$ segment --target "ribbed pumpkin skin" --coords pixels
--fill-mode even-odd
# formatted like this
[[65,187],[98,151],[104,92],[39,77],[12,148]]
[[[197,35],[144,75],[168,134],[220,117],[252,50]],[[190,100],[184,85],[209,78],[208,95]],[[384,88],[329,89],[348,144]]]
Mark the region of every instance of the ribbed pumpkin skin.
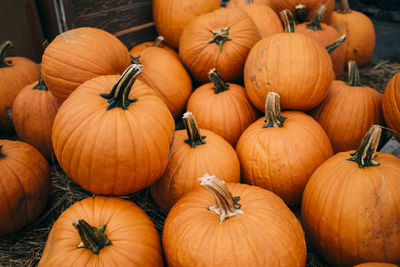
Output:
[[66,174],[85,189],[97,194],[106,194],[121,195],[134,192],[148,186],[160,177],[166,166],[174,130],[174,122],[171,114],[166,106],[153,90],[140,81],[136,80],[130,93],[130,97],[139,98],[136,102],[129,104],[127,111],[117,107],[107,111],[108,101],[98,94],[103,93],[109,93],[120,76],[109,75],[95,78],[83,84],[61,105],[54,122],[52,137],[55,155]]
[[399,218],[400,202],[398,197],[400,193],[400,160],[392,155],[378,152],[375,159],[381,166],[359,168],[356,162],[347,161],[353,151],[337,153],[317,169],[309,180],[304,192],[302,202],[302,218],[303,226],[314,248],[325,258],[327,262],[335,266],[351,266],[362,262],[377,261],[400,263],[400,231],[400,223]]
[[229,90],[217,93],[214,91],[212,83],[207,83],[196,89],[190,97],[186,108],[193,113],[200,128],[208,129],[222,137],[234,147],[235,147],[240,136],[247,127],[256,120],[256,116],[254,108],[250,102],[243,87],[237,84],[227,83],[229,86]]
[[395,76],[393,76],[387,85],[384,94],[382,101],[382,108],[385,121],[388,127],[397,132],[393,133],[397,140],[400,140],[400,71]]
[[167,44],[176,49],[178,48],[179,40],[184,27],[196,17],[200,15],[208,13],[220,8],[220,0],[199,0],[195,1],[189,0],[153,0],[153,16],[157,32],[164,37]]
[[320,125],[313,119],[309,116],[301,112],[291,111],[282,112],[282,116],[289,118],[283,123],[283,127],[263,128],[265,124],[265,118],[261,118],[247,128],[240,138],[236,148],[241,165],[242,175],[242,180],[246,183],[254,185],[270,190],[279,196],[289,205],[297,205],[301,203],[301,196],[307,181],[314,171],[317,168],[326,160],[333,155],[331,144],[326,134]]
[[18,136],[22,140],[30,144],[40,151],[43,156],[49,161],[51,161],[53,154],[53,148],[51,140],[51,136],[54,119],[61,103],[48,91],[44,90],[32,89],[37,85],[37,81],[23,88],[16,98],[13,104],[13,123]]
[[[144,50],[148,49],[149,48],[154,48],[153,44],[155,43],[149,41],[149,42],[145,42],[137,45],[130,50],[129,53],[134,57],[140,56]],[[172,48],[167,45],[165,45],[161,47],[157,47],[159,48],[166,51],[177,58],[179,58],[178,53]]]
[[165,255],[169,266],[272,266],[305,266],[306,254],[304,235],[299,222],[279,197],[269,191],[253,186],[241,184],[227,184],[233,196],[240,196],[239,204],[244,213],[228,219],[220,225],[218,215],[206,209],[216,203],[213,197],[206,189],[201,188],[184,196],[171,210],[165,222],[162,239]]
[[[247,1],[249,0],[231,0],[226,4],[226,8],[235,8],[244,6],[248,4]],[[271,0],[253,0],[253,3],[256,4],[260,4],[264,5],[271,6]]]
[[58,99],[64,101],[79,85],[88,80],[101,75],[107,75],[122,74],[125,69],[130,65],[130,58],[129,53],[124,44],[111,34],[103,30],[94,28],[84,27],[70,30],[59,35],[53,40],[45,50],[42,59],[42,72],[43,78],[50,92]]
[[279,33],[261,40],[252,48],[247,58],[244,71],[244,79],[246,91],[251,101],[259,111],[264,111],[264,106],[268,92],[275,92],[279,94],[281,98],[281,109],[289,109],[308,110],[318,105],[326,96],[334,76],[331,60],[327,51],[316,42],[309,37],[299,33]]
[[304,5],[305,6],[310,9],[309,16],[309,18],[313,18],[320,4],[324,4],[326,7],[326,11],[322,21],[327,22],[329,22],[333,11],[335,6],[335,0],[271,0],[271,7],[278,13],[286,9],[289,9],[292,14],[295,14],[295,7],[300,4]]
[[175,119],[177,118],[183,110],[192,91],[192,82],[189,75],[179,59],[173,56],[169,53],[159,48],[152,47],[143,51],[139,59],[141,64],[144,66],[144,70],[140,75],[138,79],[149,85],[166,104]]
[[41,212],[44,208],[47,200],[50,184],[50,168],[44,157],[34,148],[30,145],[19,141],[0,140],[0,153],[6,157],[0,157],[0,180],[2,184],[2,190],[0,196],[0,235],[4,235],[19,230],[33,221]]
[[[261,37],[252,19],[244,12],[239,9],[220,9],[213,12],[197,17],[189,24],[185,28],[181,36],[179,48],[179,56],[188,70],[198,81],[207,82],[208,78],[207,74],[210,69],[216,68],[222,76],[225,81],[234,81],[242,78],[244,64],[247,56],[251,48]],[[208,42],[214,38],[210,30],[217,30],[229,27],[229,36],[232,40],[225,42],[222,46],[222,52],[217,44]]]
[[176,131],[173,144],[171,150],[171,155],[166,169],[161,178],[156,181],[150,188],[152,196],[156,203],[165,211],[169,211],[172,207],[182,196],[200,186],[198,179],[206,173],[211,173],[219,177],[226,182],[240,182],[240,167],[239,160],[234,149],[221,137],[210,131],[204,129],[200,129],[202,136],[207,136],[204,140],[206,144],[199,145],[193,148],[183,140],[189,139],[185,130]]
[[20,57],[6,57],[5,60],[10,61],[15,66],[9,67],[0,67],[0,132],[11,132],[13,128],[12,121],[7,114],[7,110],[11,109],[13,102],[18,94],[23,88],[36,80],[39,76],[40,72],[40,68],[37,64],[30,60],[26,58]]
[[[161,251],[160,238],[150,218],[133,202],[114,197],[108,197],[96,196],[77,202],[61,214],[55,223],[48,237],[45,248],[38,266],[42,267],[53,266],[77,267],[124,266],[163,266]],[[73,227],[72,222],[76,219],[83,219],[93,226],[98,227],[106,224],[105,234],[112,244],[101,249],[98,255],[85,248],[76,248],[81,241],[78,231]]]
[[351,13],[345,14],[339,12],[341,11],[333,11],[330,24],[334,27],[339,31],[340,35],[346,34],[347,36],[346,40],[343,46],[346,52],[346,63],[350,60],[354,60],[358,66],[365,65],[369,61],[373,54],[376,39],[374,27],[372,21],[365,15],[363,13],[352,10]]
[[335,80],[332,85],[328,95],[318,107],[311,111],[311,115],[317,120],[324,129],[331,141],[333,149],[335,153],[356,149],[359,145],[372,124],[382,125],[383,119],[381,106],[382,100],[382,94],[371,88],[367,87],[350,86],[342,81]]
[[378,262],[373,262],[369,263],[364,263],[352,266],[355,267],[398,267],[398,265],[388,263]]

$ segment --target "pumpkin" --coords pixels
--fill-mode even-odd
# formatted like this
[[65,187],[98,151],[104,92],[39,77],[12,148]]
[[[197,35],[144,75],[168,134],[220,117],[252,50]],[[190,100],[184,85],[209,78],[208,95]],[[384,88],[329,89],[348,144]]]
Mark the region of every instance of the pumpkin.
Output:
[[398,265],[394,264],[379,262],[372,262],[368,263],[364,263],[355,265],[352,267],[398,267]]
[[300,23],[302,23],[314,17],[320,4],[324,4],[326,7],[326,14],[322,21],[326,22],[330,22],[330,18],[335,6],[335,0],[271,0],[271,7],[278,13],[286,9],[289,9],[291,13],[296,15],[296,20]]
[[178,58],[163,50],[155,47],[150,47],[143,51],[139,57],[134,58],[134,62],[143,65],[144,69],[142,73],[139,77],[139,79],[151,87],[163,101],[164,101],[171,112],[174,118],[177,118],[182,112],[192,91],[192,82],[190,77],[186,70]]
[[83,27],[70,30],[62,33],[55,38],[47,47],[44,52],[42,59],[42,71],[43,79],[50,92],[58,99],[63,101],[80,85],[84,82],[100,75],[110,75],[121,74],[130,64],[130,58],[129,53],[124,44],[111,34],[103,30],[89,27]]
[[49,161],[51,161],[53,154],[53,149],[51,139],[51,135],[54,119],[58,110],[60,103],[47,89],[41,76],[40,76],[38,81],[31,84],[22,89],[14,101],[13,106],[13,123],[18,136],[22,140],[30,144],[40,151],[43,156]]
[[312,245],[329,264],[336,266],[350,266],[364,262],[374,261],[400,264],[400,226],[399,213],[400,199],[395,197],[400,194],[400,159],[390,154],[376,152],[381,132],[381,127],[375,125],[370,128],[357,151],[350,151],[338,153],[325,162],[313,173],[304,191],[302,202],[302,218],[303,226]]
[[55,155],[66,174],[85,189],[96,194],[106,194],[121,195],[135,192],[151,184],[160,177],[166,167],[175,126],[174,121],[168,109],[161,99],[155,95],[154,91],[142,82],[135,79],[143,69],[141,65],[133,64],[121,76],[111,75],[97,77],[82,84],[61,106],[56,116],[53,127],[52,140]]
[[400,141],[400,71],[392,77],[386,86],[383,97],[382,102],[382,108],[385,121],[389,128],[390,128],[394,131],[393,134],[396,138],[396,139]]
[[383,122],[382,111],[382,94],[371,88],[367,87],[361,85],[358,67],[354,61],[348,62],[349,74],[348,82],[335,80],[332,84],[328,95],[318,107],[311,111],[311,115],[321,124],[331,141],[333,149],[335,153],[356,149],[362,140],[369,127],[373,124],[380,124]]
[[172,48],[165,44],[165,39],[163,36],[159,36],[154,40],[156,41],[151,42],[149,41],[141,43],[135,46],[129,51],[131,55],[131,56],[135,57],[140,56],[142,52],[146,49],[150,47],[156,47],[161,48],[166,51],[178,58],[178,55],[176,51]]
[[0,140],[0,180],[2,183],[2,191],[0,195],[0,235],[16,232],[33,221],[41,212],[44,208],[47,200],[50,184],[50,168],[44,157],[34,148],[30,145],[23,142],[18,141]]
[[227,4],[226,3],[226,8],[233,8],[242,7],[248,4],[252,4],[263,5],[271,6],[271,0],[229,0]]
[[62,213],[54,224],[48,238],[38,267],[55,266],[77,267],[108,266],[163,266],[163,262],[159,235],[149,217],[133,202],[114,197],[95,196],[78,201]]
[[201,129],[202,134],[200,134],[200,130],[197,125],[195,118],[191,112],[186,112],[183,117],[186,130],[180,130],[176,131],[173,144],[171,150],[171,155],[166,169],[161,178],[156,181],[150,188],[151,195],[157,204],[165,211],[169,211],[174,204],[185,194],[199,187],[197,178],[207,172],[211,172],[217,174],[224,180],[228,182],[240,182],[240,166],[238,158],[233,148],[223,138],[212,132],[207,130]]
[[152,7],[153,5],[153,16],[157,32],[164,37],[167,44],[176,49],[178,48],[179,40],[184,27],[196,17],[200,15],[208,13],[220,8],[220,0],[199,0],[195,1],[189,0],[182,0],[178,1],[174,0],[153,0]]
[[311,38],[303,34],[295,33],[294,22],[290,12],[286,10],[281,15],[285,23],[285,33],[281,33],[270,36],[259,41],[251,50],[247,58],[244,71],[244,80],[246,91],[251,101],[259,111],[264,111],[264,106],[268,92],[275,92],[279,94],[281,98],[282,109],[291,109],[308,110],[318,105],[326,96],[334,76],[331,59],[327,51]]
[[40,73],[40,67],[35,63],[29,59],[22,57],[5,57],[7,50],[12,47],[11,41],[6,41],[0,45],[0,132],[12,132],[13,129],[11,111],[13,102],[20,90],[37,79]]
[[187,25],[181,35],[179,47],[179,56],[188,70],[196,80],[203,82],[208,82],[208,71],[213,68],[218,69],[224,79],[228,81],[234,81],[242,78],[244,64],[247,56],[251,48],[261,37],[253,21],[245,12],[238,9],[220,9],[213,12],[196,17],[192,22]]
[[305,266],[306,254],[306,249],[303,231],[298,220],[281,199],[271,192],[258,187],[235,183],[225,183],[214,176],[204,175],[200,180],[203,187],[185,195],[171,210],[165,222],[162,237],[163,246],[168,266],[197,266]]
[[[296,25],[296,32],[304,34],[310,37],[316,41],[325,48],[340,38],[339,32],[333,27],[324,23],[320,23],[326,9],[326,6],[322,4],[318,9],[311,23],[304,23]],[[336,76],[336,78],[340,77],[343,71],[345,63],[345,51],[342,45],[341,45],[330,54]]]
[[225,83],[222,77],[216,69],[212,69],[208,74],[211,82],[203,85],[196,89],[190,97],[187,106],[187,110],[190,110],[196,118],[200,128],[208,129],[222,137],[235,147],[238,140],[243,131],[252,123],[256,120],[256,116],[254,108],[248,99],[244,88],[239,85],[231,83]]
[[360,66],[364,65],[369,61],[373,54],[376,39],[374,27],[372,21],[367,16],[360,12],[352,10],[349,7],[348,0],[341,0],[341,9],[333,12],[332,15],[330,24],[338,30],[340,34],[347,34],[347,41],[343,44],[346,54],[346,62],[353,60]]

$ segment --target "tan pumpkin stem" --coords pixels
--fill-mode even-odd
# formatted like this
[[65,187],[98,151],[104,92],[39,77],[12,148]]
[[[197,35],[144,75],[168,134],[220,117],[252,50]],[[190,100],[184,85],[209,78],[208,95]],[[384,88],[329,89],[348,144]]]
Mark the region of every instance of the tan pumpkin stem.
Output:
[[320,4],[314,17],[311,23],[310,23],[306,25],[307,28],[315,31],[322,30],[321,23],[322,18],[326,10],[326,6],[324,4]]
[[48,90],[44,82],[41,74],[40,74],[38,82],[33,88],[33,89],[46,91]]
[[380,164],[374,160],[377,155],[375,155],[378,147],[381,135],[382,130],[380,126],[376,125],[372,125],[366,134],[363,140],[358,149],[355,153],[351,154],[352,158],[348,159],[349,161],[353,161],[358,164],[359,168],[363,168],[369,166],[377,166]]
[[72,225],[78,230],[82,242],[76,247],[81,248],[86,248],[91,250],[95,255],[99,254],[100,250],[104,247],[108,245],[112,245],[112,242],[109,240],[104,232],[106,227],[106,225],[101,226],[97,228],[90,225],[83,219],[77,219],[73,221]]
[[188,135],[188,139],[184,140],[184,142],[188,144],[193,148],[199,145],[206,144],[206,143],[203,139],[207,138],[205,136],[201,136],[199,128],[195,119],[193,115],[189,110],[188,112],[184,113],[183,118],[183,122],[185,126]]
[[291,10],[285,9],[287,10],[284,10],[279,13],[282,21],[283,21],[285,28],[285,32],[289,33],[293,33],[296,32],[295,27],[295,22],[293,17],[290,11]]
[[11,61],[6,61],[5,58],[6,53],[8,49],[9,49],[13,46],[11,41],[8,40],[8,41],[3,42],[0,46],[0,68],[5,67],[12,67],[13,65]]
[[215,200],[216,204],[214,206],[208,207],[209,210],[215,212],[219,217],[220,224],[222,223],[227,219],[245,213],[240,209],[242,205],[238,204],[240,197],[233,197],[226,185],[224,181],[219,179],[213,175],[205,174],[203,177],[199,178],[200,184],[204,187],[209,190],[209,191],[213,196]]
[[357,65],[355,61],[351,60],[348,63],[348,81],[347,85],[352,86],[361,86],[359,70]]
[[0,145],[0,159],[3,158],[7,157],[2,153],[1,149],[2,150],[3,145]]
[[332,54],[338,47],[344,43],[347,38],[347,36],[348,35],[344,34],[331,44],[325,47],[325,48],[329,54]]
[[296,5],[295,8],[295,19],[300,23],[302,23],[308,21],[310,9],[308,8],[304,5],[300,3],[301,4]]
[[229,85],[225,83],[220,73],[214,68],[209,71],[208,76],[210,80],[213,84],[214,86],[213,88],[216,94],[217,94],[224,91],[229,90]]
[[164,44],[165,38],[162,36],[158,36],[155,40],[153,44],[154,47],[158,47],[162,48],[165,44],[165,42]]
[[213,39],[208,42],[209,44],[214,43],[218,45],[220,49],[221,54],[223,45],[226,41],[230,41],[233,39],[229,38],[229,32],[230,26],[227,26],[227,27],[216,30],[210,30],[213,35]]
[[349,6],[348,0],[341,0],[340,3],[341,1],[340,10],[337,12],[341,13],[346,14],[351,12],[351,10]]
[[137,101],[136,97],[132,99],[128,97],[131,90],[133,84],[138,76],[143,70],[143,66],[139,64],[132,64],[127,68],[118,80],[114,86],[109,94],[99,94],[103,97],[106,98],[109,104],[107,110],[117,107],[119,107],[126,110],[130,103]]
[[271,92],[269,92],[267,98],[265,106],[265,113],[266,121],[265,119],[266,124],[262,127],[264,128],[277,127],[283,127],[283,123],[287,118],[281,116],[280,101],[280,97],[277,93]]

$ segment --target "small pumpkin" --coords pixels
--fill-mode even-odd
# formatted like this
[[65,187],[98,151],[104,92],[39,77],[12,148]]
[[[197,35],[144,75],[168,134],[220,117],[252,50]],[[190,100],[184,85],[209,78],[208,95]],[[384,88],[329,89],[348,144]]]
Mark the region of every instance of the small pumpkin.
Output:
[[329,22],[333,11],[335,6],[335,0],[271,0],[271,7],[278,13],[286,9],[290,10],[291,13],[296,15],[296,20],[300,23],[302,23],[309,20],[309,19],[314,17],[320,4],[324,4],[327,8],[325,17],[323,18],[323,22]]
[[385,121],[389,128],[390,128],[394,131],[393,133],[396,139],[400,141],[400,71],[392,77],[386,86],[383,97],[382,102],[382,108]]
[[271,0],[229,0],[227,4],[226,3],[226,8],[233,8],[242,7],[248,4],[252,4],[263,5],[271,6]]
[[159,235],[149,217],[133,202],[114,197],[97,196],[84,199],[75,203],[61,214],[52,227],[39,263],[39,267],[55,266],[76,267],[109,266],[163,266],[163,262]]
[[157,36],[155,40],[152,42],[150,41],[144,42],[135,46],[129,51],[132,57],[136,57],[141,55],[142,52],[146,49],[150,47],[156,47],[161,48],[166,51],[167,51],[173,55],[178,58],[178,55],[176,51],[172,48],[165,44],[165,38],[162,36]]

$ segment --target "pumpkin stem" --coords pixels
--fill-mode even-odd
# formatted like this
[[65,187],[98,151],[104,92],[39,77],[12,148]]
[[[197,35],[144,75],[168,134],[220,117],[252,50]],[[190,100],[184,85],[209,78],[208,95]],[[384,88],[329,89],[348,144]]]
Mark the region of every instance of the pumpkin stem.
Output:
[[9,49],[13,46],[11,41],[8,40],[8,41],[3,42],[0,46],[0,68],[3,67],[12,67],[13,65],[11,61],[6,61],[5,59],[5,55],[8,49]]
[[217,94],[224,91],[229,90],[229,85],[225,83],[222,77],[218,71],[214,68],[209,71],[208,76],[210,80],[213,84],[214,86],[213,88],[216,94]]
[[296,5],[295,8],[295,19],[300,23],[302,23],[308,21],[309,15],[309,11],[311,10],[304,5],[300,3],[301,4]]
[[138,76],[143,70],[143,66],[139,64],[132,64],[127,68],[118,80],[114,86],[109,94],[99,94],[103,97],[106,98],[109,104],[107,110],[117,107],[119,107],[126,110],[130,103],[137,101],[136,97],[132,99],[128,97],[131,90],[133,84]]
[[295,27],[295,22],[293,17],[290,11],[291,10],[285,9],[279,13],[282,21],[283,21],[285,28],[285,32],[289,33],[293,33],[296,32]]
[[246,4],[253,4],[254,2],[254,0],[246,0],[245,3]]
[[112,242],[109,240],[104,232],[106,227],[106,225],[101,226],[96,228],[88,224],[85,220],[81,219],[79,220],[77,219],[73,221],[72,225],[78,230],[80,237],[82,241],[76,248],[86,248],[91,250],[95,255],[99,254],[100,250],[107,245],[112,245]]
[[351,12],[351,10],[349,6],[348,0],[341,0],[340,3],[341,3],[340,6],[340,10],[337,12],[341,13],[346,14]]
[[348,63],[348,81],[347,85],[352,86],[361,86],[359,70],[357,65],[355,61],[351,60]]
[[3,145],[0,145],[0,159],[7,157],[2,153],[1,149],[2,150]]
[[329,54],[332,54],[338,47],[344,43],[347,37],[347,36],[348,35],[344,34],[331,44],[325,47],[325,48]]
[[326,6],[324,4],[320,4],[314,17],[311,23],[310,23],[306,25],[307,28],[315,31],[322,30],[321,23],[322,18],[326,10]]
[[265,108],[265,113],[266,121],[265,119],[266,124],[262,127],[264,128],[277,127],[283,127],[283,123],[287,118],[281,116],[280,101],[280,95],[274,92],[269,92],[267,98]]
[[40,74],[38,82],[33,88],[34,89],[47,91],[48,90],[43,80],[42,75],[43,74]]
[[158,47],[162,48],[165,44],[165,38],[162,36],[157,36],[157,37],[154,42],[152,46],[154,47]]
[[183,122],[185,126],[188,135],[188,139],[187,139],[183,141],[188,144],[193,148],[194,148],[199,145],[206,144],[206,143],[203,139],[207,138],[205,137],[207,136],[201,136],[199,128],[193,114],[189,111],[183,114]]
[[369,166],[377,166],[380,164],[374,160],[376,157],[375,153],[379,144],[380,139],[382,130],[380,126],[376,125],[372,125],[366,134],[364,138],[357,151],[351,154],[352,158],[347,159],[347,160],[356,162],[358,164],[359,168],[363,168]]
[[220,49],[220,53],[222,53],[222,49],[223,45],[226,41],[230,41],[233,39],[229,38],[229,32],[230,26],[227,26],[227,27],[216,30],[210,30],[213,35],[213,39],[208,42],[209,44],[214,43],[218,45]]
[[219,179],[213,175],[205,174],[203,177],[199,178],[200,184],[204,187],[209,190],[209,191],[213,196],[215,200],[216,204],[213,206],[208,207],[208,210],[215,212],[219,217],[220,224],[222,223],[227,219],[245,213],[240,209],[241,205],[237,202],[240,200],[240,196],[233,197],[231,193],[228,189],[226,185],[225,181]]

